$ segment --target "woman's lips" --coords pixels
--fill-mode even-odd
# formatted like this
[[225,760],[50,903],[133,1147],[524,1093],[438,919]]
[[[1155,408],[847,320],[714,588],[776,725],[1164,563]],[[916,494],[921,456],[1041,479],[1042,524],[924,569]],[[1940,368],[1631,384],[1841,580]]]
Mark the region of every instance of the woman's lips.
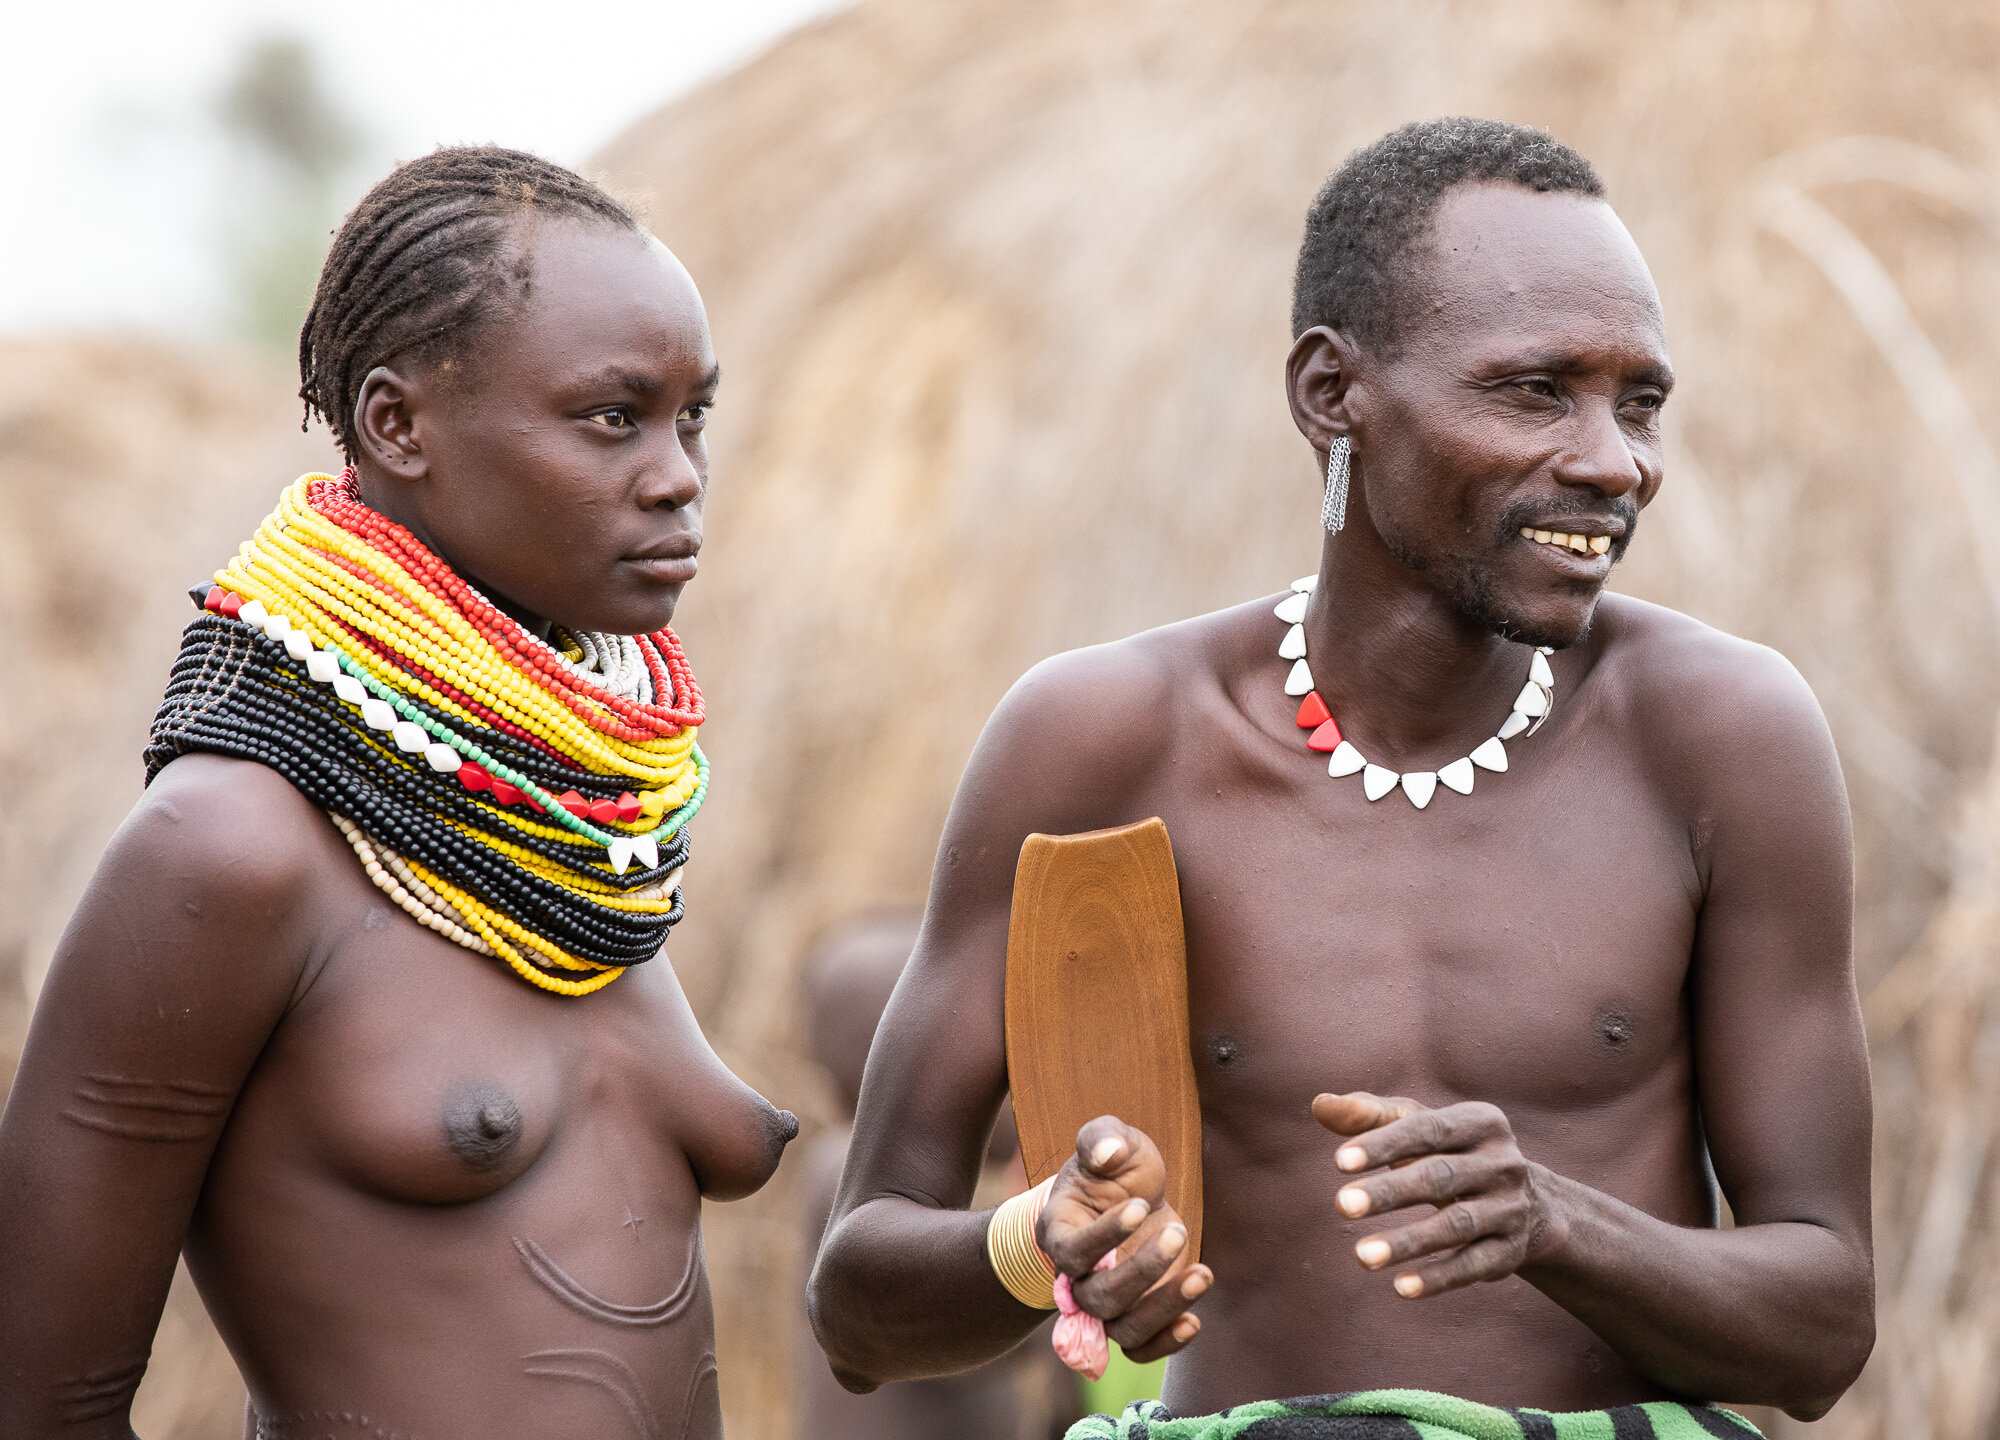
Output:
[[656,583],[671,584],[685,584],[695,577],[699,563],[695,556],[674,556],[629,557],[623,562]]

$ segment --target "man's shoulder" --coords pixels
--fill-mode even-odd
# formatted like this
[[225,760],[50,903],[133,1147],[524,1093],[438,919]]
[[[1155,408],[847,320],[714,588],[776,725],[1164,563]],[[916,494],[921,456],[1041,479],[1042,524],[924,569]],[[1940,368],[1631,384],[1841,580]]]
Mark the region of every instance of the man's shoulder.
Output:
[[1596,654],[1592,679],[1603,702],[1623,712],[1622,718],[1664,756],[1679,763],[1699,760],[1705,770],[1733,771],[1729,756],[1752,761],[1776,747],[1791,749],[1802,745],[1831,754],[1830,734],[1816,698],[1798,669],[1776,649],[1726,632],[1677,611],[1629,597],[1607,595],[1590,643]]
[[1124,638],[1057,654],[1035,665],[1014,684],[995,711],[980,741],[981,758],[1016,772],[1029,764],[1041,790],[1113,797],[1144,783],[1171,755],[1173,746],[1188,732],[1188,720],[1205,704],[1217,702],[1261,610],[1271,627],[1273,652],[1280,628],[1267,616],[1274,597],[1149,629]]
[[[1247,619],[1269,609],[1276,596],[1155,627],[1117,640],[1060,653],[1033,666],[1012,688],[1000,707],[1039,722],[1078,727],[1076,739],[1116,738],[1128,744],[1149,734],[1164,738],[1176,713],[1192,698],[1221,684],[1232,655],[1240,648]],[[1273,637],[1282,630],[1273,623]]]

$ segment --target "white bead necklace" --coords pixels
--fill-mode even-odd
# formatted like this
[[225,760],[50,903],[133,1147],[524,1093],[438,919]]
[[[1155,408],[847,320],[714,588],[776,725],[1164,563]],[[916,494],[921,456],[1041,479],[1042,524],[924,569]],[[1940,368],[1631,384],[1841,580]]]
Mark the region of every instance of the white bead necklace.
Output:
[[1303,697],[1296,723],[1312,732],[1307,743],[1315,751],[1330,752],[1328,773],[1335,778],[1361,772],[1365,797],[1372,803],[1400,787],[1416,809],[1428,806],[1440,783],[1462,795],[1472,793],[1477,767],[1498,773],[1509,768],[1504,741],[1535,733],[1554,706],[1554,678],[1547,659],[1552,647],[1538,647],[1531,653],[1527,683],[1515,700],[1512,711],[1496,733],[1467,755],[1435,771],[1397,772],[1369,762],[1353,744],[1345,739],[1317,691],[1307,660],[1303,621],[1317,578],[1308,576],[1294,582],[1289,595],[1274,608],[1276,616],[1290,626],[1279,646],[1279,658],[1294,662],[1283,689],[1288,696]]

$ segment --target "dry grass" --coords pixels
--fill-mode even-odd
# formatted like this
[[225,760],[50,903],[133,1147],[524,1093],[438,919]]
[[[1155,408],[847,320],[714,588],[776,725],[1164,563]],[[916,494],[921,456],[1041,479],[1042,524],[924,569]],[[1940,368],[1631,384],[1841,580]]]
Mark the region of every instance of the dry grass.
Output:
[[[812,1121],[828,1108],[800,1044],[795,969],[811,934],[842,915],[920,898],[950,788],[982,720],[1012,678],[1041,656],[1266,591],[1312,564],[1315,470],[1281,403],[1287,286],[1303,205],[1344,151],[1408,117],[1467,110],[1545,125],[1595,157],[1661,282],[1683,387],[1673,406],[1669,483],[1619,584],[1778,646],[1801,666],[1829,710],[1853,792],[1860,873],[1859,962],[1877,1060],[1883,1344],[1856,1394],[1818,1428],[1830,1436],[1985,1436],[2000,1387],[2000,1237],[1993,1190],[2000,787],[1993,740],[2000,678],[2000,530],[1992,439],[2000,433],[1999,12],[1946,0],[1523,4],[1052,0],[882,0],[800,33],[740,72],[640,124],[600,159],[704,285],[728,379],[716,424],[709,549],[681,623],[712,701],[716,794],[704,815],[676,962],[718,1047],[749,1078]],[[0,709],[0,962],[34,967],[137,781],[136,748],[180,612],[173,590],[229,548],[291,473],[281,378],[203,379],[168,361],[65,349],[0,352],[0,493],[9,503],[1,582],[18,618],[0,669],[30,698]],[[789,1360],[769,1343],[800,1300],[789,1167],[763,1196],[710,1212],[726,1410],[739,1438],[785,1435]],[[40,738],[53,723],[78,729],[53,765]],[[192,1420],[156,1434],[222,1434]]]

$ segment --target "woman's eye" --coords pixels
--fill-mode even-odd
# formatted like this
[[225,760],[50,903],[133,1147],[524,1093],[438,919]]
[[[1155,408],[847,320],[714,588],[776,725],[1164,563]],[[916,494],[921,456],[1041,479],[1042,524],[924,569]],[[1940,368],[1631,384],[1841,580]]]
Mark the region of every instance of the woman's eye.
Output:
[[689,406],[682,411],[681,418],[684,423],[688,423],[698,427],[704,426],[712,404],[706,402]]
[[623,429],[632,427],[634,421],[630,411],[622,407],[615,407],[608,410],[599,412],[588,417],[592,422],[611,429]]

